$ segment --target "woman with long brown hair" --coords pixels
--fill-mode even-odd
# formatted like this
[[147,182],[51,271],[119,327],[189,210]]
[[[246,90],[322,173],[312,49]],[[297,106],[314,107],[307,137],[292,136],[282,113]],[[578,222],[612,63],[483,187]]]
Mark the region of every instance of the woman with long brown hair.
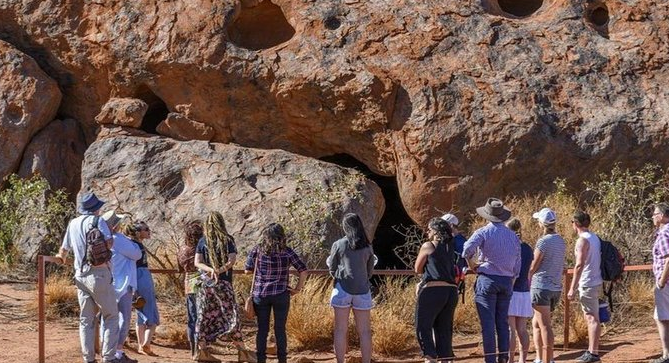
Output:
[[198,243],[195,256],[195,266],[205,273],[201,275],[203,282],[197,293],[197,312],[196,337],[198,344],[196,359],[200,361],[220,362],[220,360],[212,356],[207,347],[221,336],[231,341],[238,348],[238,358],[240,362],[256,362],[255,353],[246,350],[242,339],[240,310],[236,302],[232,282],[232,269],[236,261],[237,250],[234,239],[227,231],[223,216],[218,212],[211,212],[206,219],[204,226],[204,236]]
[[[286,237],[283,227],[277,223],[272,223],[263,229],[261,242],[251,250],[245,265],[246,272],[253,272],[255,276],[252,295],[257,319],[258,329],[256,340],[256,352],[259,363],[265,363],[267,342],[270,324],[270,316],[273,310],[274,318],[274,331],[276,339],[278,363],[287,363],[287,342],[286,325],[290,304],[290,296],[300,292],[303,286],[307,275],[306,266],[293,250],[286,245]],[[293,289],[289,285],[289,270],[292,265],[300,274],[297,284]]]
[[185,279],[184,284],[185,288],[187,319],[187,334],[191,350],[191,356],[195,358],[196,349],[195,326],[197,318],[196,297],[199,275],[194,264],[196,249],[198,242],[203,236],[203,229],[200,220],[192,220],[186,226],[184,243],[180,248],[177,255],[179,270],[185,273]]

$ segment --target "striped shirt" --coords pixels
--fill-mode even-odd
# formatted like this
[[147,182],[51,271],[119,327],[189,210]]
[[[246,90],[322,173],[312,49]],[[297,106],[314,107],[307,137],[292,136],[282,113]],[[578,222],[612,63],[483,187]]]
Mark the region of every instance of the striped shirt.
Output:
[[653,270],[657,283],[660,280],[664,267],[669,256],[669,224],[664,224],[658,229],[652,251],[653,255]]
[[308,268],[291,248],[287,248],[281,252],[269,254],[265,254],[260,251],[258,245],[252,249],[247,258],[245,265],[245,270],[250,271],[254,270],[256,257],[258,257],[257,268],[253,289],[253,297],[264,297],[277,295],[286,292],[288,289],[289,270],[292,265],[299,272],[305,271]]
[[535,248],[542,253],[543,257],[537,269],[532,278],[531,288],[552,291],[562,291],[562,276],[565,264],[566,244],[562,237],[557,234],[546,234],[538,240]]
[[479,259],[480,265],[477,270],[477,273],[500,276],[511,277],[518,277],[520,272],[521,264],[521,242],[516,234],[505,226],[504,223],[495,223],[491,222],[475,231],[473,235],[465,242],[463,256],[468,259],[474,256],[477,250],[480,249]]

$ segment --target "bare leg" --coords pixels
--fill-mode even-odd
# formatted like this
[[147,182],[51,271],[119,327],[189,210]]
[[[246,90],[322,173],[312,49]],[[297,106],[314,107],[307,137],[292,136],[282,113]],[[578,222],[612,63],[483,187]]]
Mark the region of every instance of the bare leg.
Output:
[[516,321],[521,318],[513,316],[509,316],[508,319],[510,331],[509,344],[509,362],[514,362],[516,347],[516,340],[517,336],[516,325]]
[[362,359],[362,363],[370,363],[371,361],[372,348],[371,327],[370,310],[359,310],[353,309],[354,319],[355,319],[356,329],[360,339],[360,343]]
[[350,308],[334,308],[335,315],[334,328],[334,347],[337,363],[345,363],[345,356],[347,349],[347,336]]
[[535,307],[533,305],[533,309],[535,309],[535,313],[532,318],[533,340],[535,348],[536,358],[540,360],[542,359],[543,351],[543,342],[541,334],[541,331]]
[[519,317],[516,320],[516,329],[521,346],[519,363],[525,363],[527,359],[529,348],[529,333],[527,329],[527,318]]
[[585,319],[587,323],[588,330],[589,344],[589,351],[593,354],[598,354],[600,337],[601,331],[601,327],[598,315],[589,314],[585,313]]
[[535,314],[534,316],[540,328],[543,347],[543,351],[541,355],[542,361],[550,363],[553,359],[554,337],[552,327],[551,317],[550,306],[539,306],[535,305],[534,307]]
[[146,343],[146,335],[145,337],[146,326],[144,325],[138,325],[140,324],[136,325],[136,332],[138,343],[140,347],[144,346]]
[[147,328],[149,329],[145,329],[144,336],[144,344],[142,345],[149,346],[150,346],[154,334],[156,329],[156,325],[152,325]]

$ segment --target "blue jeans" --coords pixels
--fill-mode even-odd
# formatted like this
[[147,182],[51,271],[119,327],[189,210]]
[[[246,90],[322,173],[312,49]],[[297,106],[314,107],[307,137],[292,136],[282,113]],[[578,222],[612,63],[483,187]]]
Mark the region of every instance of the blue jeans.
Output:
[[191,351],[191,355],[195,354],[197,343],[195,337],[195,327],[197,318],[196,299],[196,294],[186,294],[187,319],[187,334],[190,346]]
[[128,336],[132,314],[132,307],[133,293],[131,288],[128,288],[127,292],[122,296],[118,302],[119,318],[119,333],[118,346],[122,346],[126,340]]
[[258,329],[256,340],[256,350],[258,363],[265,363],[267,358],[266,354],[267,340],[270,323],[270,316],[273,309],[274,313],[274,330],[277,347],[277,355],[279,363],[283,363],[287,362],[287,344],[286,325],[290,304],[290,293],[287,291],[277,295],[273,295],[265,297],[254,297],[253,300],[257,319]]
[[[506,362],[508,358],[509,338],[508,310],[512,294],[512,278],[503,276],[489,275],[480,274],[477,278],[475,288],[475,301],[477,310],[480,320],[482,330],[483,346],[485,357],[485,363],[489,363],[502,362]],[[499,351],[498,360],[495,354],[498,350]],[[495,332],[497,335],[497,350],[496,345]]]

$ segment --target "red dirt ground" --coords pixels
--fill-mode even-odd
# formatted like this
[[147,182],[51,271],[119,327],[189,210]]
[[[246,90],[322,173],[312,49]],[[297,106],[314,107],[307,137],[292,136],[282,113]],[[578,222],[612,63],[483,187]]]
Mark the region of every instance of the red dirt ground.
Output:
[[[36,302],[35,284],[7,283],[0,285],[0,363],[33,362],[38,361]],[[659,341],[654,324],[649,317],[647,327],[631,329],[622,333],[606,332],[602,338],[603,361],[620,363],[643,362],[659,356]],[[81,362],[78,328],[76,319],[62,319],[57,321],[48,321],[46,325],[46,363],[60,363]],[[188,350],[183,347],[173,347],[157,338],[153,350],[159,357],[147,357],[139,355],[130,348],[127,353],[142,363],[159,362],[191,362]],[[481,362],[481,358],[475,358],[481,351],[476,337],[460,337],[456,338],[455,351],[459,358],[457,362]],[[307,362],[299,357],[312,359],[316,361],[334,361],[334,354],[326,352],[299,352],[291,355],[291,361]],[[583,346],[577,347],[573,350],[561,352],[558,347],[555,361],[573,361],[582,352]],[[393,358],[375,357],[376,362],[421,362],[417,353],[410,356]],[[225,360],[234,361],[236,357],[230,354],[231,350],[221,347],[218,351],[229,354],[218,355]],[[360,359],[349,359],[353,362]],[[353,357],[358,352],[352,352]],[[534,358],[532,352],[529,357]]]

